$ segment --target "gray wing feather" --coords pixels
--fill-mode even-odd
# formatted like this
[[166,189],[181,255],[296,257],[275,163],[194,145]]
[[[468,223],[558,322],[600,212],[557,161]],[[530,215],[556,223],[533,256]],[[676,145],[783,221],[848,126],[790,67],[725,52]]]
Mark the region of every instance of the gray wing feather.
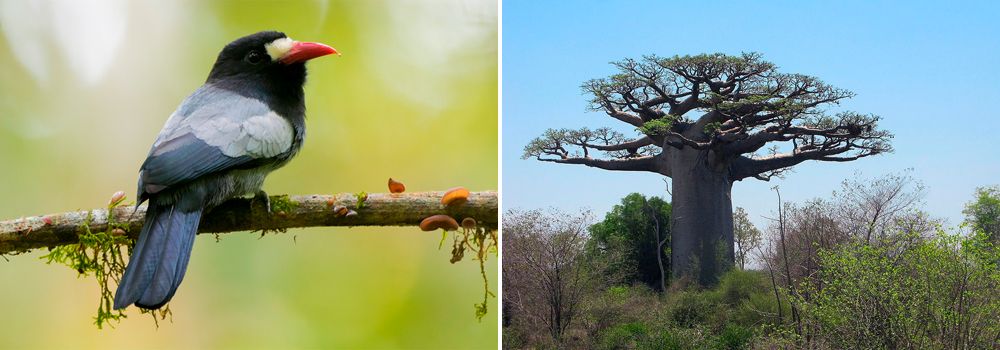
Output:
[[233,168],[255,160],[274,157],[288,151],[291,147],[294,131],[290,123],[272,111],[261,101],[207,85],[199,89],[185,100],[177,111],[170,117],[154,143],[146,160],[140,170],[139,193],[155,193],[174,185],[187,182],[207,174]]

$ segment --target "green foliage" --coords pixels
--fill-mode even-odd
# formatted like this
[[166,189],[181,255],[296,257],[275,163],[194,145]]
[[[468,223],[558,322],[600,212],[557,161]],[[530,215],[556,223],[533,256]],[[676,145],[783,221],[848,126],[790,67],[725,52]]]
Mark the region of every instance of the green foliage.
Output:
[[363,208],[366,201],[368,197],[368,195],[365,191],[361,191],[356,193],[355,192],[356,201],[357,199],[356,208],[359,210]]
[[[604,331],[600,338],[599,349],[627,349],[650,350],[672,350],[705,349],[713,347],[712,341],[705,338],[705,334],[702,329],[670,328],[655,327],[639,322],[635,322],[617,325]],[[738,335],[732,335],[732,340],[727,339],[726,342],[739,342]],[[728,346],[720,349],[730,349]]]
[[615,301],[622,301],[626,299],[630,294],[630,290],[628,287],[620,286],[615,286],[608,288],[607,293],[608,297]]
[[614,326],[602,333],[600,347],[602,349],[624,349],[637,348],[640,343],[647,342],[650,335],[649,327],[641,323],[627,323]]
[[760,230],[756,228],[750,220],[747,212],[742,207],[737,207],[733,214],[735,254],[735,263],[740,269],[744,269],[749,256],[750,252],[760,246],[762,239],[762,234]]
[[[781,328],[774,316],[776,312],[773,291],[770,287],[768,276],[760,271],[733,270],[724,275],[716,288],[703,290],[698,288],[682,289],[675,287],[666,293],[657,293],[642,284],[630,286],[614,286],[592,296],[585,306],[582,323],[585,332],[569,332],[575,334],[589,334],[590,338],[578,338],[572,343],[562,343],[569,348],[628,349],[748,349],[750,344],[770,332],[782,332]],[[517,330],[509,330],[525,342],[518,348],[528,348],[539,345],[530,341],[525,329]]]
[[[602,127],[596,129],[582,128],[577,130],[565,129],[547,129],[542,136],[530,141],[524,148],[522,159],[526,159],[545,155],[554,156],[581,156],[579,151],[570,152],[568,146],[576,146],[581,148],[585,155],[589,155],[587,146],[594,145],[607,145],[618,144],[626,141],[625,135],[608,127]],[[606,151],[608,155],[617,156],[617,151]]]
[[716,305],[709,294],[697,291],[683,291],[672,297],[673,302],[671,308],[671,318],[674,324],[681,327],[691,328],[699,324],[705,324],[715,313],[716,309]]
[[[669,252],[665,250],[670,246],[669,241],[670,215],[671,207],[669,203],[658,197],[647,198],[639,193],[633,193],[628,195],[606,215],[604,220],[590,227],[591,238],[588,243],[588,253],[593,255],[622,253],[626,256],[620,265],[605,266],[606,273],[618,273],[625,272],[624,283],[641,282],[655,289],[660,289],[660,273],[657,257],[658,253],[663,262],[665,271],[669,274]],[[659,242],[656,236],[659,232]]]
[[936,236],[928,239],[913,237],[879,245],[851,244],[820,254],[823,270],[815,278],[823,283],[810,283],[796,300],[807,322],[816,325],[823,338],[836,348],[949,348],[953,344],[966,344],[973,348],[989,348],[1000,331],[1000,298],[995,297],[1000,284],[1000,272],[997,268],[1000,255],[981,231],[968,236],[938,232]]
[[750,342],[754,335],[754,332],[748,328],[734,324],[728,324],[719,335],[717,341],[716,348],[722,350],[739,350],[748,349],[750,345]]
[[270,198],[271,211],[276,214],[283,213],[289,213],[299,206],[297,202],[290,200],[289,195],[280,195],[278,196],[274,196]]
[[707,135],[712,135],[721,130],[722,123],[718,122],[712,122],[707,124],[706,124],[703,131]]
[[663,135],[669,132],[673,126],[673,125],[679,118],[678,116],[668,115],[661,118],[650,120],[636,129],[644,134],[652,136]]
[[[608,323],[597,331],[597,347],[603,349],[748,349],[760,326],[768,313],[774,313],[773,292],[767,283],[766,275],[758,271],[737,271],[725,274],[717,288],[706,290],[693,289],[672,291],[664,295],[653,294],[643,287],[613,287],[608,289],[603,297],[593,303],[607,316],[609,307],[616,308],[616,322]],[[749,310],[758,313],[756,319],[733,315]],[[769,298],[771,302],[760,302],[754,299]]]
[[772,326],[780,322],[776,317],[778,306],[769,278],[764,271],[738,270],[732,270],[722,276],[718,285],[712,292],[718,303],[723,305],[721,313],[725,315],[725,323],[743,325],[748,327],[763,326]]
[[1000,243],[1000,185],[993,185],[995,186],[981,187],[977,188],[975,192],[975,199],[967,204],[963,212],[966,216],[966,222],[971,225],[973,229],[985,232],[991,239],[995,243]]
[[763,272],[757,271],[732,270],[722,276],[718,285],[715,290],[718,295],[719,301],[731,306],[736,306],[748,300],[755,294],[765,294],[769,292],[770,287]]

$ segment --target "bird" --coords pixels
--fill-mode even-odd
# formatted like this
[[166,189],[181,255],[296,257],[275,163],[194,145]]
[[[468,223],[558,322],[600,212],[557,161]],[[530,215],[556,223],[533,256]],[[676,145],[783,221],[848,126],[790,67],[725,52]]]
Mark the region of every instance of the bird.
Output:
[[230,199],[252,195],[255,200],[262,199],[270,213],[270,203],[262,185],[266,176],[287,163],[301,149],[305,135],[305,110],[303,86],[306,79],[306,61],[331,54],[341,55],[336,49],[321,43],[295,41],[279,31],[263,31],[235,39],[221,50],[204,84],[188,96],[170,116],[155,140],[139,171],[137,205],[148,202],[143,225],[115,294],[113,309],[120,310],[133,304],[142,309],[159,309],[174,296],[185,274],[200,220],[205,212]]

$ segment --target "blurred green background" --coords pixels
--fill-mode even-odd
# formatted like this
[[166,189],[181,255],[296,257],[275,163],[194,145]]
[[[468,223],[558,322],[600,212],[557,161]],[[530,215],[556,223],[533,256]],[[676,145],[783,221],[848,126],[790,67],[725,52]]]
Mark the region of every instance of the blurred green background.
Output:
[[[388,176],[404,181],[408,191],[439,190],[461,185],[473,191],[498,189],[497,53],[497,2],[488,1],[311,1],[307,2],[241,1],[0,1],[0,219],[101,207],[114,191],[125,190],[132,198],[138,169],[160,127],[185,96],[202,84],[220,48],[235,38],[261,30],[277,29],[296,39],[328,43],[343,53],[343,57],[326,57],[310,62],[306,88],[308,134],[298,158],[269,177],[264,187],[270,194],[385,192]],[[490,299],[490,314],[477,323],[473,306],[483,295],[477,262],[449,263],[450,251],[438,249],[439,233],[425,233],[413,228],[312,228],[258,238],[258,234],[236,233],[223,235],[220,243],[208,234],[198,238],[184,284],[171,304],[174,320],[155,327],[151,319],[134,311],[114,329],[97,330],[93,324],[99,293],[94,278],[80,278],[69,267],[43,264],[40,251],[0,259],[0,348],[497,348],[497,299]],[[494,255],[487,271],[494,292],[499,279]]]

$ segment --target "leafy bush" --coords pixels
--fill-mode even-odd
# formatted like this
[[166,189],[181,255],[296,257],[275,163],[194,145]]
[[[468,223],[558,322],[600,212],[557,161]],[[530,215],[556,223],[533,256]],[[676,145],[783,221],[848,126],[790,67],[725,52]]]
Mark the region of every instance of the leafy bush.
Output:
[[657,339],[657,342],[650,345],[657,345],[647,349],[687,350],[688,349],[705,349],[710,347],[709,341],[706,338],[704,329],[699,326],[694,328],[672,328],[660,333]]
[[759,271],[733,270],[720,277],[720,282],[716,290],[719,293],[720,301],[731,306],[739,305],[745,301],[750,299],[753,294],[766,293],[770,291],[770,283],[764,273]]
[[1000,272],[997,268],[1000,255],[982,231],[966,237],[940,232],[936,237],[929,239],[900,240],[893,244],[877,245],[851,244],[830,252],[821,253],[822,273],[815,277],[823,282],[822,288],[817,288],[818,283],[811,283],[796,300],[803,312],[804,323],[815,326],[816,335],[826,340],[835,348],[861,348],[872,349],[895,348],[995,348],[995,336],[1000,333],[1000,299],[996,295],[1000,287]]
[[639,344],[648,342],[649,337],[649,329],[645,324],[639,323],[628,323],[615,326],[606,330],[601,336],[600,349],[635,349]]
[[[690,328],[671,328],[665,327],[658,330],[643,323],[627,323],[608,329],[601,338],[600,349],[626,349],[649,350],[671,350],[708,349],[713,345],[706,339],[704,330],[700,327]],[[739,342],[739,335],[735,334],[732,337],[734,342]],[[730,349],[728,346],[721,349]],[[745,340],[742,344],[746,344]]]
[[716,313],[716,306],[707,293],[696,291],[683,291],[672,298],[671,307],[671,312],[672,320],[677,326],[690,328],[696,325],[705,323]]
[[750,345],[750,342],[754,335],[752,330],[735,324],[731,324],[726,326],[717,339],[717,349],[724,350],[737,350],[748,349]]
[[644,285],[638,284],[633,286],[614,286],[609,288],[602,294],[591,298],[586,304],[583,322],[583,326],[591,337],[599,339],[608,329],[621,324],[636,323],[652,324],[656,323],[660,313],[664,313],[660,296]]

